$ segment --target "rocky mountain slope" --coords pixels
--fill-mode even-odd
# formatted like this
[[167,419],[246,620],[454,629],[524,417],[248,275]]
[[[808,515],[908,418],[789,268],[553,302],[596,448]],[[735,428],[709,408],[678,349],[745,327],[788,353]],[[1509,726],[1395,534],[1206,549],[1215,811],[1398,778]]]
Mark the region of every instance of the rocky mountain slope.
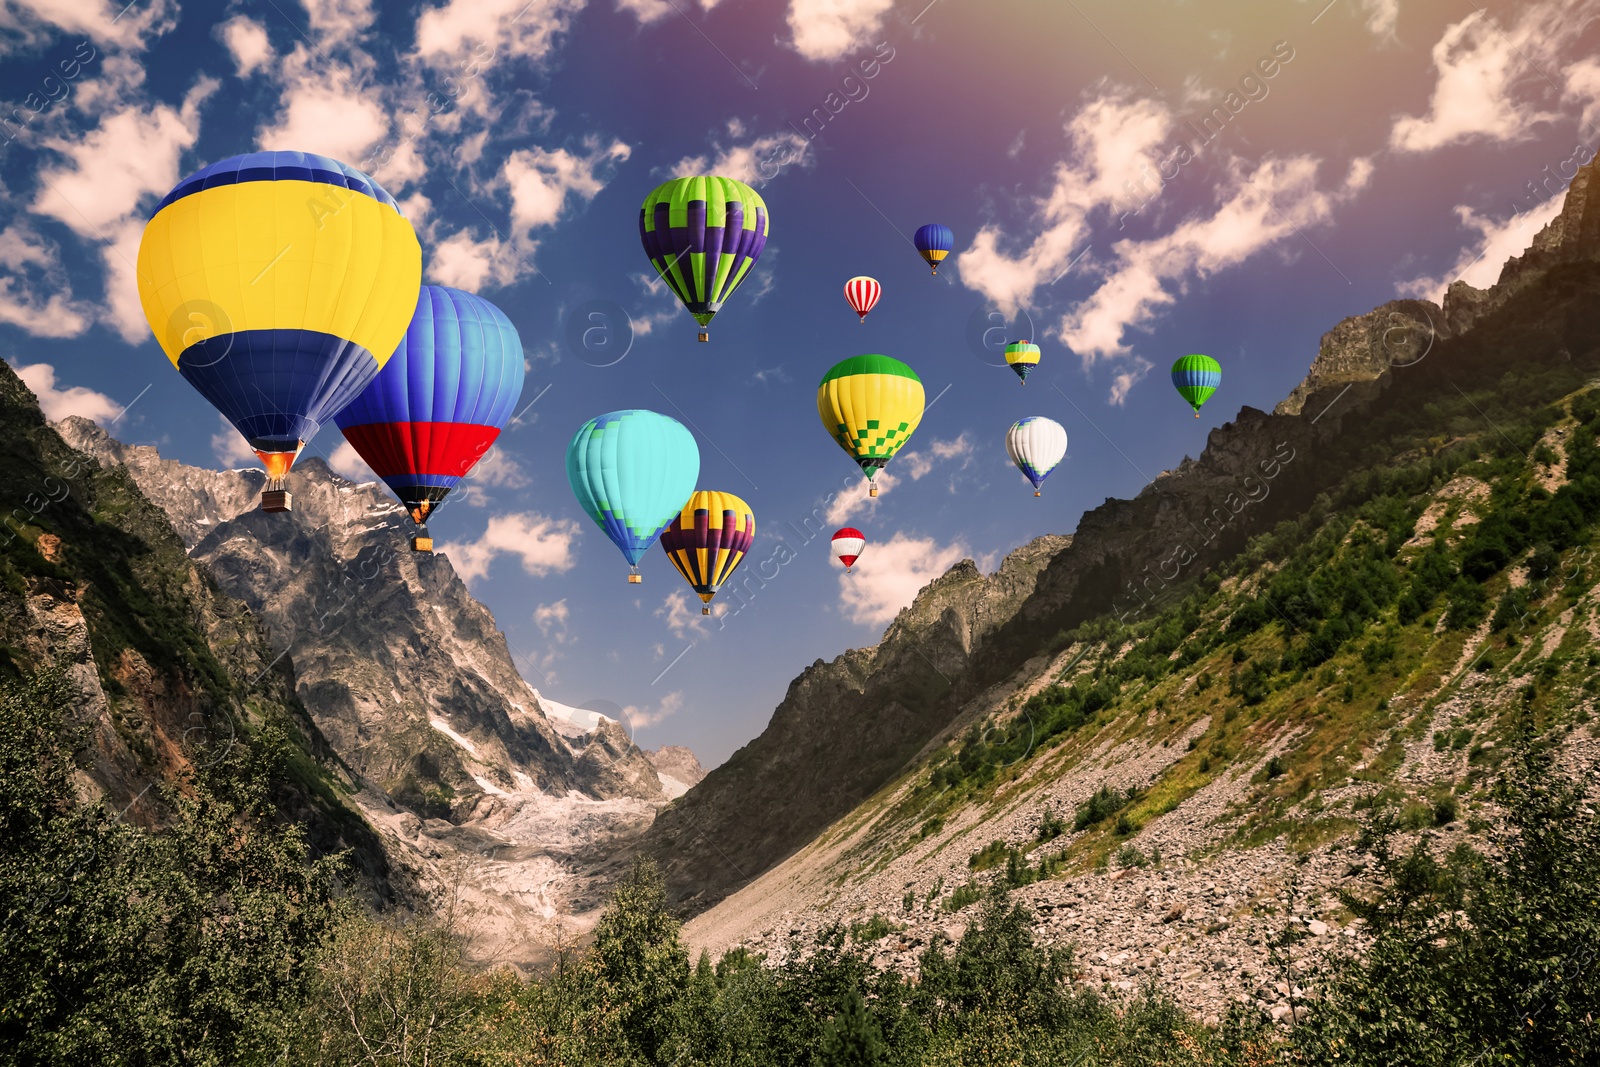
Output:
[[294,512],[268,515],[257,507],[261,473],[247,470],[211,471],[164,459],[150,446],[125,446],[88,421],[71,417],[59,425],[60,434],[112,472],[123,472],[172,519],[192,559],[206,568],[223,590],[247,604],[284,663],[292,663],[298,697],[358,785],[355,801],[380,833],[392,857],[435,894],[448,894],[475,911],[473,949],[480,958],[531,964],[556,939],[582,929],[605,888],[598,871],[610,857],[612,839],[639,833],[667,797],[654,763],[609,719],[579,729],[546,716],[538,693],[519,674],[504,635],[455,573],[448,556],[409,551],[409,520],[380,484],[351,484],[314,457],[296,466]]
[[[1590,456],[1572,434],[1593,421],[1584,383],[1600,376],[1600,190],[1592,164],[1576,180],[1561,214],[1487,292],[1452,287],[1443,306],[1404,300],[1346,320],[1326,335],[1306,380],[1272,415],[1248,408],[1211,434],[1205,452],[1158,477],[1133,500],[1110,500],[1089,513],[964,655],[931,656],[947,683],[930,687],[928,670],[879,668],[914,654],[885,643],[806,670],[763,734],[656,820],[645,842],[661,858],[699,946],[745,945],[779,954],[826,922],[885,921],[881,963],[901,963],[938,928],[960,923],[969,879],[1010,878],[1038,905],[1053,939],[1079,943],[1094,975],[1125,983],[1156,977],[1203,1011],[1243,994],[1279,1006],[1265,943],[1289,916],[1324,942],[1343,936],[1330,892],[1350,867],[1342,848],[1376,793],[1406,806],[1419,827],[1483,800],[1471,786],[1514,721],[1527,675],[1583,663],[1572,687],[1549,697],[1551,722],[1581,727],[1594,691],[1585,651],[1600,634],[1588,616],[1594,573],[1570,564],[1581,548],[1526,543],[1488,570],[1464,556],[1492,501],[1522,500],[1495,520],[1545,507]],[[1357,611],[1342,600],[1312,609],[1309,576],[1376,537],[1386,551],[1380,568],[1414,598]],[[1524,639],[1512,633],[1495,597],[1549,603]],[[1532,552],[1542,568],[1567,567],[1559,584],[1517,562]],[[1067,732],[1040,751],[1041,722]],[[1294,871],[1303,884],[1294,903],[1283,896]],[[1466,482],[1456,472],[1488,453]],[[835,800],[848,780],[849,813]]]
[[289,742],[288,773],[273,785],[278,807],[301,824],[317,851],[351,849],[364,891],[377,900],[394,900],[393,874],[375,835],[347,803],[357,783],[298,699],[293,665],[278,656],[265,629],[246,604],[222,591],[205,567],[190,560],[170,522],[123,471],[107,469],[73,448],[46,424],[35,399],[7,364],[0,364],[0,560],[0,674],[14,677],[60,667],[75,698],[79,724],[89,730],[90,743],[78,784],[84,799],[102,799],[120,817],[149,828],[167,821],[168,788],[182,789],[189,775],[255,750],[264,731],[280,731]]

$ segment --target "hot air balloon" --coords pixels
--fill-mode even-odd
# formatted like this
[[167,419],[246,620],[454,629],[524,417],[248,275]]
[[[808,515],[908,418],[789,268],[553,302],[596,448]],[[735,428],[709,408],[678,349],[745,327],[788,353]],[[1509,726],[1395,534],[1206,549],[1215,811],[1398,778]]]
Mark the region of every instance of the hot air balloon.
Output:
[[[869,481],[898,451],[920,423],[925,404],[925,391],[916,374],[904,363],[886,356],[873,354],[853,357],[837,364],[822,378],[817,397],[819,414],[825,429],[862,469]],[[877,487],[873,483],[868,495],[877,496]]]
[[752,511],[742,499],[730,493],[697,490],[662,532],[660,542],[674,565],[702,599],[704,616],[711,614],[710,603],[723,583],[728,580],[745,556],[753,542],[755,526]]
[[863,534],[857,529],[846,527],[836,531],[832,537],[832,556],[844,565],[846,573],[850,573],[851,568],[862,552],[866,542]]
[[1172,366],[1172,381],[1178,392],[1193,407],[1197,420],[1202,406],[1221,383],[1221,366],[1216,360],[1206,355],[1192,354],[1179,358]]
[[769,214],[763,199],[752,187],[731,178],[705,176],[677,178],[662,184],[645,199],[639,215],[642,245],[659,275],[700,325],[699,341],[708,341],[707,325],[755,265],[768,238]]
[[415,232],[390,195],[362,171],[328,157],[292,151],[267,151],[235,156],[201,169],[180,182],[159,204],[144,228],[137,257],[137,285],[144,314],[167,357],[185,378],[242,433],[267,470],[263,510],[288,511],[292,503],[283,481],[304,444],[371,381],[397,347],[416,307],[421,278],[421,252]]
[[[491,447],[514,410],[524,382],[524,355],[518,333],[502,310],[478,296],[450,288],[423,285],[412,320],[397,350],[364,391],[335,418],[356,453],[385,481],[419,526]],[[411,542],[415,551],[431,550],[431,540],[424,532]]]
[[1065,430],[1059,423],[1043,416],[1030,416],[1015,422],[1006,434],[1007,453],[1013,462],[1028,478],[1034,487],[1036,497],[1041,496],[1040,487],[1045,479],[1065,456],[1068,440]]
[[1024,384],[1029,373],[1040,361],[1040,347],[1025,340],[1006,345],[1004,353],[1006,362]]
[[931,266],[933,275],[937,276],[937,268],[953,248],[954,234],[948,227],[937,223],[920,226],[914,237],[914,245],[926,262]]
[[580,505],[619,548],[630,564],[629,583],[641,582],[637,564],[648,549],[679,514],[694,490],[700,467],[699,451],[690,432],[673,418],[640,408],[610,412],[587,421],[570,442],[565,460],[569,482]]
[[847,281],[844,288],[845,297],[852,308],[860,317],[860,322],[864,324],[865,316],[877,304],[882,292],[881,284],[875,279],[865,276],[856,276]]

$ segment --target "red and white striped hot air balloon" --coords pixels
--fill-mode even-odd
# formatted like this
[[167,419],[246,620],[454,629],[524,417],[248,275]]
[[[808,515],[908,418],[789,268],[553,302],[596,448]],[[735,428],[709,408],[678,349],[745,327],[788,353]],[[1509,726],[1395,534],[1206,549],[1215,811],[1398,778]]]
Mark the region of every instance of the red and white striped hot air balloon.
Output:
[[866,542],[863,534],[857,529],[847,527],[836,531],[832,538],[832,551],[834,558],[841,562],[848,573],[863,550]]
[[856,276],[846,281],[844,292],[849,305],[858,313],[863,324],[866,315],[877,303],[882,293],[882,286],[877,280],[866,276]]

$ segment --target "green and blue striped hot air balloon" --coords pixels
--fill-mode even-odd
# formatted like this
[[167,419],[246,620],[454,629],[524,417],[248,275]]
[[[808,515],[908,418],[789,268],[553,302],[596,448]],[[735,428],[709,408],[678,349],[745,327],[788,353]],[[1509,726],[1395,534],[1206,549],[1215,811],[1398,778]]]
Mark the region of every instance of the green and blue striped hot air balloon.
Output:
[[708,324],[758,261],[769,234],[769,212],[761,196],[745,183],[725,177],[697,176],[673,179],[657,187],[643,202],[640,214],[641,241],[654,269],[700,325],[699,341],[708,341]]
[[1206,355],[1192,354],[1180,358],[1173,365],[1171,373],[1173,383],[1179,394],[1190,404],[1198,419],[1201,407],[1220,385],[1221,367],[1216,360]]
[[641,582],[637,564],[693,495],[701,464],[697,446],[690,432],[673,418],[648,410],[630,409],[607,413],[587,421],[570,442],[565,461],[570,485],[580,505],[620,549],[630,565],[629,582]]

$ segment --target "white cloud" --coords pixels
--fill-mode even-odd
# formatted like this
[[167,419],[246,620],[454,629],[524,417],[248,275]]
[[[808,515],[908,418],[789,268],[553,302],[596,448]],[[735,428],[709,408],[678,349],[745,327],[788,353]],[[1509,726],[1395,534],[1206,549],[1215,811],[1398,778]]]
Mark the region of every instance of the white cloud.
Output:
[[1401,152],[1426,152],[1477,138],[1502,143],[1531,137],[1535,126],[1559,117],[1529,100],[1516,98],[1519,79],[1539,87],[1544,81],[1535,71],[1554,65],[1564,42],[1574,40],[1596,15],[1583,0],[1552,0],[1548,3],[1523,5],[1517,22],[1503,27],[1482,9],[1447,27],[1431,53],[1437,76],[1427,115],[1397,117],[1390,132],[1390,147]]
[[537,605],[532,618],[544,636],[551,637],[554,630],[553,640],[563,644],[567,639],[567,627],[570,614],[567,600],[564,598],[553,603]]
[[929,443],[926,452],[921,450],[898,453],[895,462],[898,469],[916,482],[932,471],[936,463],[961,459],[961,470],[970,465],[975,448],[964,431],[958,438],[946,441],[934,440]]
[[[714,155],[686,156],[668,168],[669,176],[678,177],[712,174],[729,177],[758,187],[795,164],[807,170],[816,163],[808,139],[793,131],[782,131],[726,147],[714,142]],[[734,129],[743,132],[742,124],[730,123],[730,132]]]
[[101,312],[101,321],[115,330],[128,343],[137,344],[149,339],[151,334],[139,297],[137,286],[137,255],[144,224],[137,218],[125,218],[108,227],[106,233],[108,240],[101,248],[101,258],[105,268],[105,305]]
[[712,614],[708,616],[702,613],[702,604],[696,596],[692,602],[686,590],[678,589],[669,594],[654,613],[657,618],[664,618],[670,631],[678,638],[693,638],[707,635],[709,621],[723,614],[727,609],[724,603],[713,602]]
[[298,150],[318,153],[358,165],[389,131],[389,118],[372,92],[361,88],[355,70],[322,54],[314,55],[301,45],[284,62],[284,85],[275,120],[257,130],[257,145],[260,150]]
[[1396,35],[1399,17],[1399,0],[1361,0],[1360,6],[1367,14],[1366,28],[1373,34],[1381,38],[1393,39]]
[[613,166],[628,159],[632,150],[620,140],[604,147],[591,143],[588,155],[576,155],[563,148],[552,150],[537,147],[512,153],[501,170],[512,199],[511,216],[513,227],[519,231],[551,226],[559,219],[570,195],[589,201],[602,190]]
[[51,27],[70,35],[86,37],[100,44],[112,44],[127,50],[140,50],[153,38],[170,30],[176,24],[174,0],[154,0],[138,5],[129,4],[122,0],[9,0],[0,6],[0,28],[18,33],[24,46],[31,47],[41,43],[48,34],[44,27]]
[[1114,374],[1108,400],[1113,405],[1122,405],[1131,389],[1154,367],[1151,362],[1140,356],[1133,356],[1127,362],[1127,369]]
[[16,326],[35,336],[53,338],[78,336],[89,327],[92,310],[76,304],[65,272],[60,268],[58,247],[44,238],[25,222],[17,222],[0,233],[0,265],[9,273],[0,275],[0,322]]
[[787,22],[792,35],[792,47],[806,59],[814,61],[831,61],[840,59],[855,49],[877,38],[893,5],[893,0],[790,0]]
[[371,26],[375,18],[372,8],[372,0],[303,0],[313,32],[323,43],[336,43],[359,36]]
[[498,235],[479,241],[470,230],[462,230],[435,244],[428,266],[428,279],[432,282],[472,292],[480,291],[492,282],[496,286],[508,285],[518,277],[518,255]]
[[99,422],[117,417],[122,412],[122,407],[103,394],[80,386],[61,388],[57,386],[55,369],[51,364],[40,363],[29,365],[16,364],[13,368],[19,377],[37,397],[46,419],[53,422],[75,415]]
[[1583,110],[1578,122],[1579,130],[1587,130],[1600,119],[1600,62],[1593,59],[1583,59],[1567,68],[1565,75],[1566,83],[1563,93],[1563,99],[1576,101],[1583,105]]
[[1400,285],[1398,290],[1401,295],[1441,301],[1449,285],[1456,280],[1464,280],[1477,288],[1486,288],[1496,283],[1506,261],[1523,253],[1539,231],[1559,213],[1564,197],[1551,196],[1532,209],[1500,222],[1482,216],[1468,206],[1457,205],[1455,212],[1462,225],[1477,232],[1476,238],[1459,252],[1455,261],[1443,274],[1435,277],[1420,277]]
[[[688,4],[688,0],[669,2],[665,0],[617,0],[616,7],[618,11],[625,11],[633,15],[644,25],[652,24],[670,15],[680,13]],[[700,0],[701,10],[708,11],[714,8],[720,0]]]
[[910,604],[920,590],[970,553],[964,544],[941,545],[930,538],[918,538],[898,531],[888,542],[871,545],[853,567],[853,574],[839,573],[842,612],[854,623],[879,626],[890,622],[900,610]]
[[436,551],[449,555],[459,576],[467,583],[486,577],[494,560],[502,554],[518,557],[526,574],[539,578],[551,572],[563,572],[575,566],[574,544],[580,533],[580,526],[574,520],[549,518],[536,512],[497,515],[491,518],[483,535],[473,542],[441,544]]
[[[828,524],[838,526],[847,525],[859,520],[862,509],[875,509],[880,498],[869,496],[870,484],[864,477],[854,482],[843,492],[835,495],[824,518]],[[898,482],[898,478],[887,470],[882,470],[876,475],[875,482],[881,494],[887,494]]]
[[437,67],[453,66],[472,57],[483,58],[509,56],[539,61],[546,57],[553,45],[555,36],[567,29],[574,14],[584,6],[584,0],[451,0],[443,5],[423,10],[416,25],[417,54],[423,61]]
[[[1370,162],[1356,160],[1342,185],[1329,192],[1317,187],[1318,161],[1308,156],[1284,160],[1267,159],[1248,174],[1239,160],[1232,161],[1220,192],[1223,200],[1210,215],[1192,217],[1167,234],[1146,241],[1122,240],[1113,245],[1115,264],[1097,290],[1062,317],[1057,328],[1063,342],[1080,354],[1087,368],[1102,359],[1129,356],[1124,335],[1128,329],[1148,326],[1159,308],[1171,304],[1190,276],[1203,277],[1239,264],[1265,248],[1330,219],[1335,208],[1360,192],[1371,174]],[[1131,380],[1113,386],[1113,399],[1119,402]]]
[[336,473],[350,481],[357,483],[377,482],[378,477],[347,439],[342,439],[327,457],[327,465]]
[[683,692],[674,691],[665,695],[655,709],[645,709],[630,705],[623,709],[627,724],[634,731],[653,726],[682,710],[685,700]]
[[247,78],[256,70],[268,68],[276,57],[265,29],[260,23],[243,14],[218,25],[216,32],[228,49],[240,78]]
[[194,144],[199,133],[199,106],[219,87],[217,80],[203,77],[187,92],[180,110],[160,103],[148,111],[134,105],[103,116],[98,126],[79,141],[52,137],[45,146],[66,159],[66,163],[45,169],[31,210],[57,219],[84,237],[99,238],[111,223],[134,214],[145,197],[166,194],[180,179],[179,163],[182,152]]
[[1010,315],[1019,307],[1033,306],[1037,290],[1056,280],[1086,247],[1091,213],[1144,198],[1129,191],[1147,182],[1145,171],[1154,171],[1174,125],[1173,113],[1161,102],[1136,97],[1126,89],[1111,86],[1078,109],[1065,125],[1070,154],[1055,167],[1053,189],[1036,203],[1035,238],[1016,256],[1001,250],[1004,234],[997,225],[985,225],[956,260],[958,276],[964,286],[977,291]]
[[244,467],[257,468],[260,464],[259,458],[236,428],[225,418],[219,416],[221,427],[219,432],[211,436],[210,443],[214,457],[221,466],[228,468]]

